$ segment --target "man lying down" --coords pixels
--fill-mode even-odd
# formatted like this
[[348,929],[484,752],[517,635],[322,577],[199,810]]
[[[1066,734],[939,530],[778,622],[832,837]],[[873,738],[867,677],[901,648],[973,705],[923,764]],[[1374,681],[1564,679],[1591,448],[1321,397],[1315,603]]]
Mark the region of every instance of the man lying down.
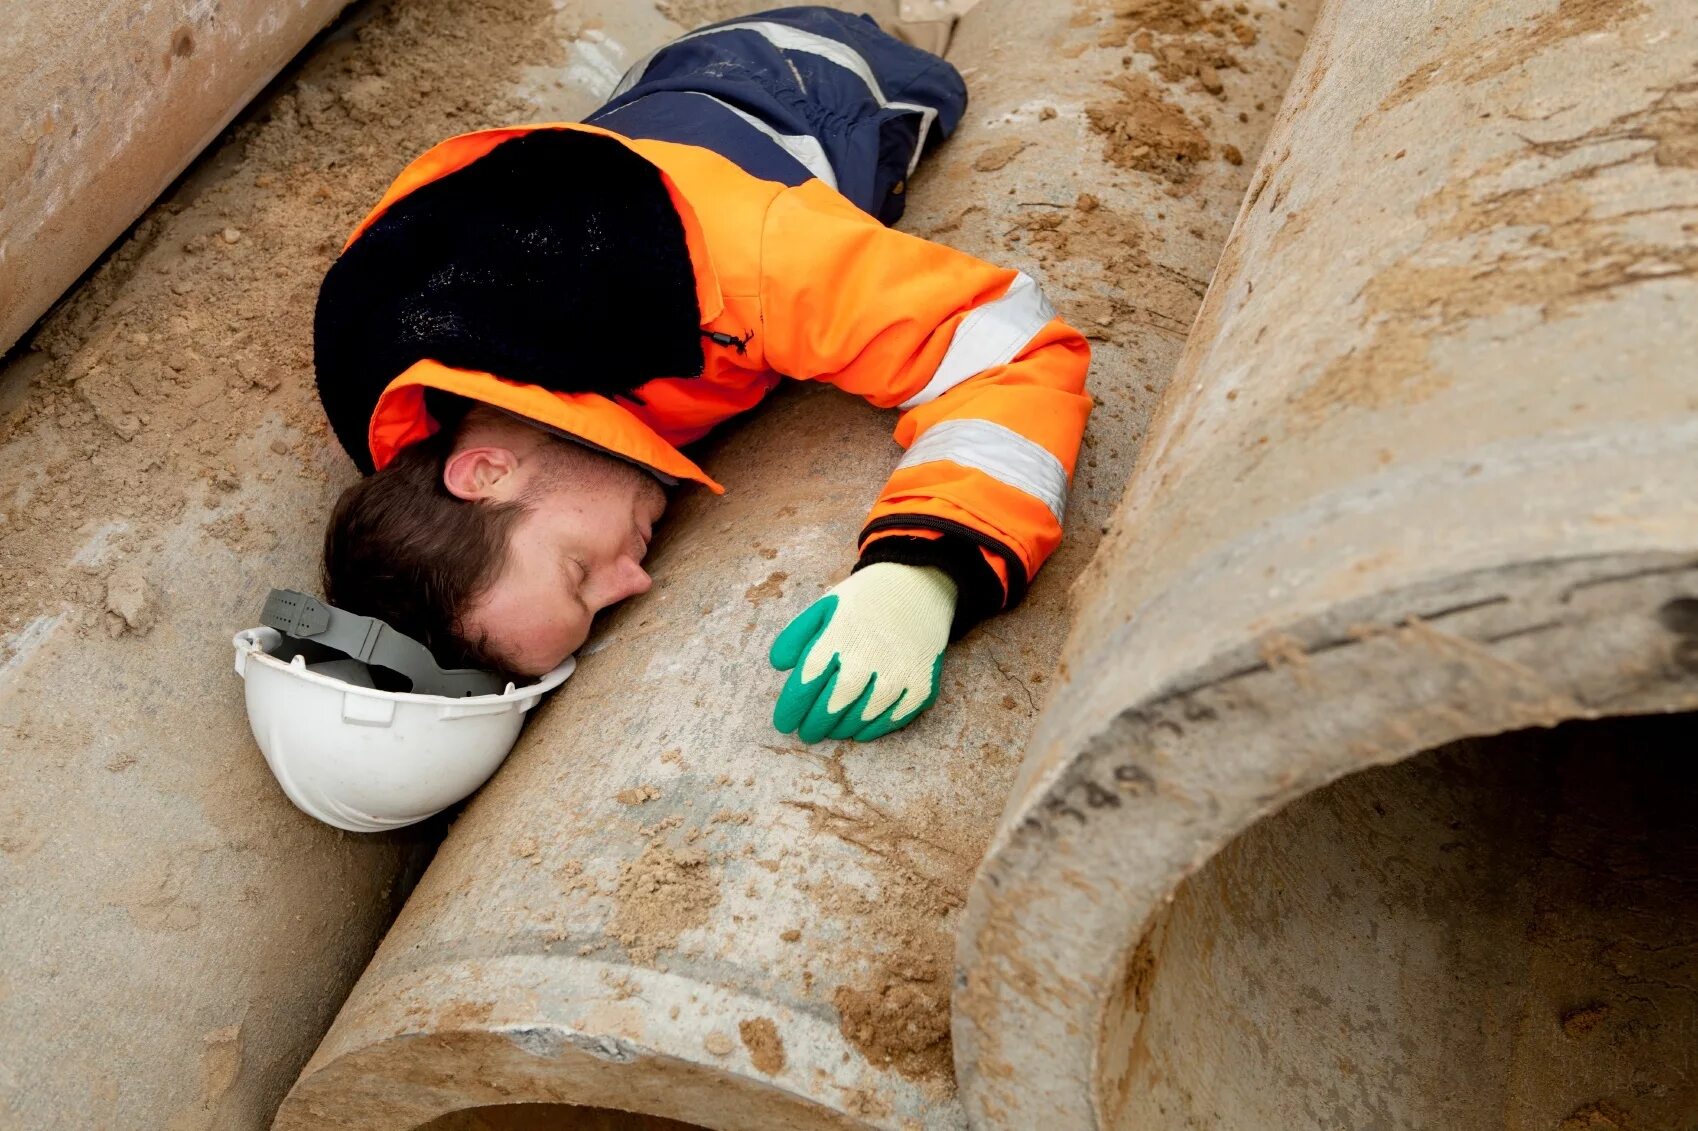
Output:
[[985,617],[1013,606],[1059,541],[1066,493],[1089,408],[1086,341],[1056,316],[1032,278],[886,227],[902,214],[905,184],[923,154],[957,126],[967,101],[962,77],[945,61],[884,34],[870,18],[801,6],[694,31],[637,63],[607,103],[582,123],[492,129],[446,140],[410,164],[356,230],[322,285],[314,330],[318,390],[335,434],[367,476],[340,497],[326,535],[324,577],[330,605],[382,621],[427,646],[439,664],[534,677],[557,666],[584,642],[596,613],[650,588],[642,562],[672,487],[692,483],[723,491],[680,449],[759,402],[785,378],[826,382],[900,413],[894,436],[905,451],[863,526],[853,573],[791,622],[771,645],[770,663],[787,672],[773,722],[804,740],[871,740],[910,723],[937,698],[944,648]]

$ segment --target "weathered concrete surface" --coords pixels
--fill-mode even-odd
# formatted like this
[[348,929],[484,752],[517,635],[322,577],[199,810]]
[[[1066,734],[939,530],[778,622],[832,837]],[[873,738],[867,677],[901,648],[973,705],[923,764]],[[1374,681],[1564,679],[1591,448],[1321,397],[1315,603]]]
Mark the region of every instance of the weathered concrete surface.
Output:
[[[1097,408],[1071,503],[1069,538],[1017,613],[995,620],[951,650],[941,701],[917,725],[872,745],[806,748],[770,729],[770,711],[782,679],[766,665],[766,647],[787,621],[850,568],[854,535],[895,455],[890,419],[829,389],[791,388],[706,455],[729,494],[683,498],[654,548],[655,590],[608,618],[565,693],[543,706],[509,762],[467,809],[279,1114],[278,1128],[411,1128],[455,1110],[530,1102],[621,1108],[718,1128],[951,1128],[965,1125],[953,1089],[948,1031],[954,929],[962,899],[1049,681],[1068,617],[1066,592],[1118,497],[1159,385],[1175,363],[1263,132],[1301,48],[1307,5],[1210,6],[1207,21],[1163,23],[1141,47],[1125,4],[989,3],[965,15],[950,48],[975,97],[963,130],[915,180],[907,228],[1031,271],[1095,339]],[[1172,80],[1151,74],[1156,49],[1167,49]]]
[[954,1036],[969,1113],[983,1127],[1376,1124],[1371,1088],[1337,1090],[1326,1113],[1280,1118],[1274,1095],[1211,1115],[1210,1100],[1241,1068],[1226,1030],[1182,1066],[1149,1052],[1156,1000],[1187,1010],[1185,984],[1147,996],[1163,956],[1146,931],[1180,882],[1255,821],[1338,776],[1466,737],[1595,716],[1698,706],[1698,462],[1692,357],[1698,356],[1698,85],[1698,26],[1681,0],[1389,3],[1343,0],[1328,7],[1286,101],[1113,531],[1079,584],[1080,617],[963,922]]
[[897,0],[894,24],[885,24],[906,41],[939,55],[946,54],[957,20],[975,5],[979,0]]
[[1682,1128],[1698,1109],[1698,1082],[1692,1071],[1698,988],[1691,971],[1698,935],[1698,764],[1691,754],[1695,715],[1613,718],[1473,740],[1343,778],[1250,827],[1178,888],[1127,968],[1144,1021],[1129,1049],[1122,1126],[1443,1128],[1447,1130]]
[[[421,867],[440,828],[352,838],[300,815],[276,787],[248,733],[228,639],[253,621],[268,585],[314,588],[320,527],[332,498],[354,472],[326,433],[311,385],[309,338],[313,297],[331,252],[408,156],[470,125],[576,112],[618,45],[542,0],[411,0],[368,7],[329,40],[275,99],[234,131],[44,325],[0,379],[0,1051],[0,1127],[26,1130],[99,1128],[204,1131],[261,1127],[317,1042]],[[5,20],[34,15],[28,4],[10,4]],[[651,39],[668,25],[647,8]]]
[[139,5],[90,0],[55,0],[49,3],[7,3],[0,14],[0,121],[7,124],[0,141],[0,354],[4,352],[159,195],[306,43],[342,9],[348,0],[177,0]]

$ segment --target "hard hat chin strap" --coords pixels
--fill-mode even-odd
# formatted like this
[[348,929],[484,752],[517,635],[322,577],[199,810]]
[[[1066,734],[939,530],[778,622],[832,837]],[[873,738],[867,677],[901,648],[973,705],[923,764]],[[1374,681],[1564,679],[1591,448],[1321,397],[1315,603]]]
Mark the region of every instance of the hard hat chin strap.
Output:
[[413,693],[457,697],[502,693],[508,681],[496,673],[472,669],[443,669],[423,644],[377,619],[346,612],[297,591],[272,589],[261,613],[261,623],[286,635],[330,648],[366,664],[395,671],[411,681]]

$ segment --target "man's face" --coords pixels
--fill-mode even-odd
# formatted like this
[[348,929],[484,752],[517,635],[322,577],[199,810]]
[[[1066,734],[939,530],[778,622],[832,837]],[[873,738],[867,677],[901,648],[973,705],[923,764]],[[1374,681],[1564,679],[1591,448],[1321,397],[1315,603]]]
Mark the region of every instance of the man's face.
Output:
[[666,496],[660,485],[644,471],[600,455],[544,438],[538,448],[522,454],[506,486],[527,507],[512,529],[504,569],[463,614],[462,632],[517,673],[539,676],[557,665],[583,645],[596,612],[651,588],[651,579],[642,566],[655,525],[666,507]]

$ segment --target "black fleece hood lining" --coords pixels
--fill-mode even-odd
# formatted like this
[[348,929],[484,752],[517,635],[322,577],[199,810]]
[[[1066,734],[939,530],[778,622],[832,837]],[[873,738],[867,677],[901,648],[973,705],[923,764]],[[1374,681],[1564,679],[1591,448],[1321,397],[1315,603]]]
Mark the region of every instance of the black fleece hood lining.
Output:
[[382,389],[417,360],[428,359],[558,391],[622,395],[657,377],[700,375],[704,366],[695,278],[682,224],[658,169],[615,139],[577,131],[545,128],[504,142],[468,166],[421,187],[392,204],[331,267],[320,289],[314,324],[314,360],[320,397],[337,437],[362,471],[372,471],[366,431]]

